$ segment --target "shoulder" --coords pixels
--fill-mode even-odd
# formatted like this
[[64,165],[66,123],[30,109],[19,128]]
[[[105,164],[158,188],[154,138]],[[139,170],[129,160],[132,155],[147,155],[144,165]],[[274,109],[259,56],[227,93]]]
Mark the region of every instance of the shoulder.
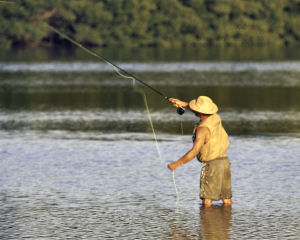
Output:
[[194,147],[197,146],[195,147],[200,147],[208,141],[209,137],[209,129],[206,127],[198,126],[200,127],[197,127],[196,131],[196,135],[194,141]]
[[196,136],[199,137],[209,137],[210,132],[208,127],[204,126],[198,126],[196,132]]

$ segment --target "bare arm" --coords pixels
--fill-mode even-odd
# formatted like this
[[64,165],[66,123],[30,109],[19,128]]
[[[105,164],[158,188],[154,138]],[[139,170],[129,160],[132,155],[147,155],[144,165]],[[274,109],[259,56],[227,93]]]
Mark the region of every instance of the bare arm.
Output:
[[188,103],[180,100],[178,99],[172,98],[167,99],[172,103],[173,103],[173,106],[177,108],[179,107],[183,107],[184,108],[188,107]]
[[196,137],[192,149],[189,150],[186,154],[176,161],[172,162],[173,163],[168,164],[168,168],[173,171],[177,169],[176,168],[190,161],[195,158],[200,151],[203,145],[204,145],[209,134],[209,130],[205,127],[199,127],[197,130]]

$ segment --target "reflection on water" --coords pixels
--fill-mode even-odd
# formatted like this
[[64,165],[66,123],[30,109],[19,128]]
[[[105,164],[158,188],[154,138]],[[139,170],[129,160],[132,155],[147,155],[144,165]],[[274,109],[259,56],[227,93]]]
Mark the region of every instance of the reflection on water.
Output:
[[230,239],[230,233],[232,226],[231,206],[214,206],[210,207],[201,207],[200,213],[201,219],[200,221],[201,225],[201,233],[202,239],[223,239],[225,240]]
[[219,239],[226,240],[231,239],[230,233],[232,228],[232,221],[231,206],[216,205],[209,207],[200,206],[199,211],[199,223],[196,223],[196,225],[187,226],[181,222],[180,216],[177,211],[177,216],[169,223],[170,231],[170,239],[175,240],[180,240],[185,239],[189,240],[194,239],[199,239],[208,240]]
[[[209,56],[185,59],[175,56],[172,62],[164,62],[165,57],[155,57],[159,62],[128,63],[120,56],[116,58],[141,78],[169,96],[189,100],[200,95],[208,95],[214,99],[220,108],[220,114],[230,135],[231,146],[228,152],[231,160],[233,195],[234,204],[232,208],[219,205],[204,209],[199,203],[199,183],[201,164],[197,161],[193,161],[176,171],[176,182],[179,192],[179,200],[177,203],[171,174],[166,165],[172,160],[176,160],[192,146],[190,134],[196,119],[192,114],[178,115],[168,102],[146,89],[147,99],[163,158],[161,163],[153,139],[141,93],[132,90],[131,81],[121,79],[100,63],[82,61],[79,57],[75,62],[70,62],[71,55],[59,59],[63,64],[48,62],[47,56],[38,55],[36,59],[44,63],[33,61],[27,64],[20,54],[11,57],[19,62],[1,61],[0,66],[0,239],[7,239],[178,239],[296,239],[299,235],[299,200],[300,116],[300,84],[299,61],[290,51],[288,61],[281,55],[277,57],[278,62],[267,61],[235,62],[225,57],[226,62],[219,62]],[[184,136],[179,127],[183,126]]]
[[[133,90],[131,81],[121,78],[113,73],[105,71],[100,67],[98,72],[85,71],[80,70],[89,70],[90,63],[66,63],[58,66],[66,72],[57,72],[52,63],[45,63],[41,65],[34,63],[23,64],[15,63],[0,63],[1,76],[0,85],[0,125],[2,129],[11,130],[49,130],[90,131],[147,132],[149,127],[142,95],[138,92]],[[170,63],[155,65],[155,63],[143,63],[144,68],[137,64],[130,64],[135,69],[146,69],[150,72],[141,72],[138,76],[168,96],[180,98],[187,101],[199,95],[207,95],[213,98],[219,107],[226,128],[230,134],[270,134],[287,132],[291,133],[299,132],[300,108],[300,74],[297,70],[300,62],[294,61],[295,67],[290,62],[264,63],[258,62],[250,64],[246,63],[193,63],[198,71],[184,71],[179,73],[171,72],[166,74],[165,70],[185,68],[192,63]],[[188,113],[179,118],[169,103],[148,89],[145,89],[150,110],[158,132],[178,133],[178,125],[183,122],[185,133],[189,135],[195,120]],[[248,67],[246,72],[236,71],[240,66]],[[159,72],[152,72],[158,67],[163,70]],[[207,64],[210,71],[202,71]],[[56,71],[45,72],[45,67]],[[100,63],[94,63],[98,67],[104,65]],[[252,66],[256,66],[255,70],[251,72]],[[37,72],[26,71],[31,69]]]
[[[165,61],[169,62],[176,61],[245,61],[268,61],[271,59],[275,61],[299,60],[299,46],[289,47],[281,47],[275,46],[248,48],[244,46],[239,48],[235,47],[217,48],[203,48],[177,49],[147,48],[135,48],[131,49],[125,48],[102,48],[94,49],[94,51],[114,61],[128,61],[149,62],[158,62]],[[90,55],[78,48],[68,48],[42,49],[34,48],[7,51],[8,50],[2,50],[0,45],[0,61],[18,62],[22,61],[29,62],[47,62],[51,60],[70,61],[91,61],[96,59]]]

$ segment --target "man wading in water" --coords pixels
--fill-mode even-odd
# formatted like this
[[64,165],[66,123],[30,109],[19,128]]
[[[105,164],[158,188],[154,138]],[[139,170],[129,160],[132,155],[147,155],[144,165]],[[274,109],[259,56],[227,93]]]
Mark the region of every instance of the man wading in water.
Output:
[[198,160],[203,163],[201,174],[200,189],[200,197],[202,200],[202,205],[211,206],[213,200],[222,200],[225,205],[231,205],[232,203],[231,196],[232,198],[231,187],[231,178],[230,163],[226,151],[230,145],[227,134],[222,125],[221,119],[217,113],[218,108],[209,97],[201,96],[196,99],[189,102],[190,103],[184,102],[178,99],[169,98],[169,101],[173,103],[173,106],[178,107],[189,108],[196,116],[200,118],[200,123],[194,128],[193,135],[193,147],[186,154],[176,161],[168,164],[168,168],[173,171],[179,166],[188,162],[197,157]]

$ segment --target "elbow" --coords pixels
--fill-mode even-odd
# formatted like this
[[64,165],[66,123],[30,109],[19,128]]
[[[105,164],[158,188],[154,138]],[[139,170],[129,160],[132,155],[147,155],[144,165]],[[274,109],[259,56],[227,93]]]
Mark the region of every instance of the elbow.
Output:
[[198,150],[193,148],[192,150],[191,148],[190,154],[192,159],[196,157],[200,151],[198,151]]

